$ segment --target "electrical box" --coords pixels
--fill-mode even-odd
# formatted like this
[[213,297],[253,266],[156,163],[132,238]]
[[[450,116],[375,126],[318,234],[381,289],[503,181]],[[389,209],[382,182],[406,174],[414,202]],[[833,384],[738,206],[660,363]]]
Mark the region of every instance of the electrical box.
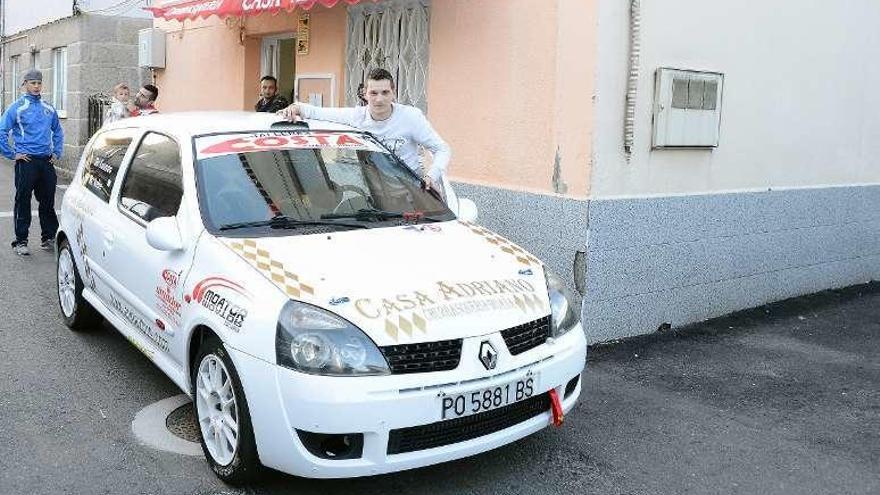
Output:
[[665,68],[660,68],[656,71],[654,109],[653,148],[713,148],[718,146],[720,136],[721,106],[724,77],[721,73]]
[[160,29],[154,28],[147,28],[138,31],[138,63],[139,67],[148,68],[165,68],[166,55],[165,44],[165,32]]

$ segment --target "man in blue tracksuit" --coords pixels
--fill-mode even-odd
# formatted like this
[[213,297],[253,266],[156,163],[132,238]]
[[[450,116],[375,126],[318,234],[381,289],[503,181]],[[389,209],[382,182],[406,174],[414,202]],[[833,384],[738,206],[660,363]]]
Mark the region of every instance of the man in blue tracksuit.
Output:
[[[54,202],[57,178],[53,163],[61,157],[63,149],[63,132],[56,110],[41,98],[42,84],[42,73],[37,70],[29,70],[24,77],[25,93],[4,112],[0,121],[0,152],[8,158],[15,161],[15,193],[14,219],[15,239],[11,245],[18,255],[28,255],[28,233],[31,221],[31,195],[37,196],[39,216],[41,230],[41,248],[52,251],[54,237],[59,226],[54,207]],[[13,144],[11,148],[8,139],[11,131]]]

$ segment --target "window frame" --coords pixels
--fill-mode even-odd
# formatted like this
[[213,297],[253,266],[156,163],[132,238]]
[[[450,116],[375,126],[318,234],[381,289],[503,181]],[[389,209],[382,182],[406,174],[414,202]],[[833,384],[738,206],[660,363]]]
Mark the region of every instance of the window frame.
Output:
[[16,55],[10,56],[10,69],[11,75],[10,87],[12,90],[12,98],[13,102],[18,96],[16,93],[14,88],[21,88],[21,81],[17,81],[20,76],[21,66],[21,54]]
[[149,222],[129,210],[122,205],[122,194],[126,183],[129,178],[130,172],[135,162],[137,152],[143,144],[144,140],[151,134],[155,134],[166,138],[175,143],[177,147],[180,160],[180,171],[181,199],[177,213],[171,216],[176,218],[184,204],[185,187],[183,169],[183,150],[178,139],[166,133],[150,129],[143,129],[136,146],[130,150],[131,156],[128,157],[123,176],[121,181],[118,181],[118,190],[116,194],[116,208],[120,213],[145,229]]
[[52,49],[52,104],[55,108],[59,118],[67,118],[67,106],[68,60],[67,46],[60,46]]

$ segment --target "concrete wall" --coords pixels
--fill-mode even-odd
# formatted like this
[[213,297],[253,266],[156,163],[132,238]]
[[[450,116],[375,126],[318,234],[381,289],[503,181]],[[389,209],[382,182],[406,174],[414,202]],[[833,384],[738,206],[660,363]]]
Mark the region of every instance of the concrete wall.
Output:
[[[635,110],[634,149],[629,162],[623,152],[623,122],[628,60],[629,1],[601,0],[599,4],[596,120],[587,241],[586,293],[582,315],[589,339],[597,341],[652,332],[665,323],[678,326],[779,299],[880,278],[880,159],[880,93],[880,68],[870,62],[880,50],[875,28],[880,22],[880,4],[871,0],[845,2],[748,0],[706,3],[700,0],[641,1],[641,53]],[[713,150],[651,150],[654,73],[658,67],[692,68],[724,73],[719,147]]]
[[851,187],[805,188],[760,192],[674,196],[590,201],[588,257],[586,272],[587,289],[581,316],[589,339],[594,342],[653,332],[666,322],[674,327],[795,296],[880,279],[880,186],[857,186]]
[[[75,167],[83,147],[88,139],[88,96],[97,93],[109,93],[117,82],[126,82],[134,88],[150,80],[149,73],[137,67],[137,31],[151,25],[147,19],[93,15],[78,15],[22,32],[6,45],[7,67],[11,56],[20,55],[22,72],[30,68],[32,59],[30,44],[36,48],[36,64],[44,74],[44,98],[51,102],[52,96],[53,72],[52,49],[66,46],[68,51],[67,109],[66,116],[62,121],[65,137],[64,161],[60,168],[69,170]],[[20,74],[15,76],[7,75],[5,101],[10,104],[20,93]]]
[[[704,0],[642,1],[642,47],[636,111],[634,152],[628,164],[623,155],[623,122],[627,72],[629,1],[603,0],[599,2],[598,66],[596,100],[596,132],[591,191],[593,197],[638,196],[830,185],[880,183],[880,95],[880,64],[866,62],[880,54],[880,39],[875,32],[880,20],[880,2],[873,0],[830,2],[819,0],[748,0],[712,2],[710,7]],[[720,144],[716,150],[651,150],[654,73],[658,67],[689,68],[721,72],[725,75],[722,99]]]

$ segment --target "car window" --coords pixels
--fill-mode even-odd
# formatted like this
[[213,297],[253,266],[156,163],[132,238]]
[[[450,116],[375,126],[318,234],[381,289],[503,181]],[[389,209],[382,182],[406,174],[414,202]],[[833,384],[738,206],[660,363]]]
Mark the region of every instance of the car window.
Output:
[[[364,210],[380,211],[392,223],[403,217],[430,217],[430,221],[455,219],[453,215],[439,198],[424,190],[418,177],[367,136],[352,132],[304,131],[274,131],[270,133],[233,133],[196,137],[197,163],[196,167],[200,206],[208,230],[229,228],[238,224],[259,224],[279,217],[301,222],[315,222],[325,220],[344,220],[350,223],[359,222],[368,228],[388,225],[372,217],[362,217]],[[309,233],[308,229],[299,228],[292,234]]]
[[156,218],[176,215],[180,205],[182,196],[182,178],[179,145],[169,137],[156,133],[149,133],[144,136],[137,149],[125,176],[120,197],[120,208],[147,222]]
[[134,129],[118,129],[100,133],[95,139],[87,155],[81,179],[82,185],[87,189],[104,201],[109,201],[111,193],[117,174],[127,150],[131,146]]

